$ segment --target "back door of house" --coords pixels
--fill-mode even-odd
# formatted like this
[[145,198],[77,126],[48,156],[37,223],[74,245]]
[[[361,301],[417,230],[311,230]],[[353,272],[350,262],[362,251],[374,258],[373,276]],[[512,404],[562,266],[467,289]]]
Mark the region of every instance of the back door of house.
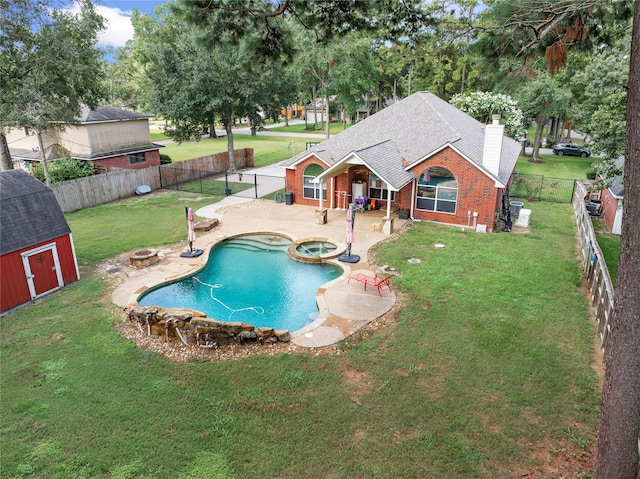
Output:
[[53,244],[22,253],[25,270],[30,292],[32,299],[52,291],[63,286],[56,246]]

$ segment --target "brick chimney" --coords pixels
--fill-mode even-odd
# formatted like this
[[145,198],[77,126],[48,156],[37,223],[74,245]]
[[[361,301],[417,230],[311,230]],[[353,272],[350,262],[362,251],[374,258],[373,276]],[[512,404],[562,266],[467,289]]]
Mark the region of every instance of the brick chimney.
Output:
[[495,176],[498,177],[499,172],[503,138],[504,132],[504,125],[500,125],[500,115],[492,115],[492,124],[485,126],[485,136],[482,165]]

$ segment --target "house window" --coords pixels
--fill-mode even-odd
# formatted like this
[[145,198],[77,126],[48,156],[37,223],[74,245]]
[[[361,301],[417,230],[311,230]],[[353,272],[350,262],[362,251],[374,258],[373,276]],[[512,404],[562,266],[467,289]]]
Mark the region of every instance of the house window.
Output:
[[[303,198],[319,199],[320,184],[311,182],[313,179],[324,171],[320,165],[313,164],[306,167],[303,174]],[[327,195],[326,182],[322,182],[323,187],[322,190],[323,194],[322,198],[327,200]]]
[[[375,175],[376,174],[371,173],[369,178],[369,196],[370,198],[386,200],[388,197],[388,191],[386,188],[386,186],[380,178]],[[394,201],[395,199],[395,191],[391,191],[391,200]]]
[[458,187],[457,181],[452,173],[447,169],[440,167],[430,167],[420,175],[417,188],[416,209],[423,210],[447,213],[455,213],[456,208]]
[[130,160],[130,164],[140,163],[146,161],[145,153],[134,153],[129,155]]

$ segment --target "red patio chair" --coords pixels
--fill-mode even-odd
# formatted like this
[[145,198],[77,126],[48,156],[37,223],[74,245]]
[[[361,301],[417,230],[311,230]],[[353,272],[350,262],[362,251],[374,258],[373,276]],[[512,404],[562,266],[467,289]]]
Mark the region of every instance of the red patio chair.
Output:
[[372,276],[362,273],[357,273],[349,276],[348,282],[352,279],[364,283],[364,289],[366,292],[367,285],[377,288],[379,294],[381,297],[381,290],[385,287],[391,292],[390,282],[390,278],[394,275],[390,275],[384,278],[378,275]]

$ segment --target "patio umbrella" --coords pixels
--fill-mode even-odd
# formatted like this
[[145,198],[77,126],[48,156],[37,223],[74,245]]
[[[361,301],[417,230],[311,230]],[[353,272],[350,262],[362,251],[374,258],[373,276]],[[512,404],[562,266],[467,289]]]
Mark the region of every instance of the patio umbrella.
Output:
[[347,245],[347,254],[343,254],[338,257],[339,261],[351,263],[356,263],[360,260],[360,256],[356,255],[351,255],[351,251],[352,245],[355,241],[354,232],[355,208],[353,203],[350,203],[347,211],[347,215],[346,219],[347,223],[347,229],[346,233],[345,242]]
[[188,231],[188,238],[190,251],[194,251],[192,246],[196,238],[194,227],[194,217],[193,212],[191,208],[186,208],[187,221]]
[[347,219],[346,217],[347,224],[347,228],[345,241],[348,247],[348,254],[351,255],[351,247],[354,242],[355,238],[354,236],[353,225],[355,217],[355,211],[352,207],[352,205],[350,205],[347,211]]
[[191,208],[185,207],[185,210],[187,222],[188,232],[189,252],[185,252],[181,254],[181,257],[195,257],[200,256],[204,251],[200,249],[193,249],[193,243],[196,239],[195,231],[194,226],[194,217],[193,212]]

